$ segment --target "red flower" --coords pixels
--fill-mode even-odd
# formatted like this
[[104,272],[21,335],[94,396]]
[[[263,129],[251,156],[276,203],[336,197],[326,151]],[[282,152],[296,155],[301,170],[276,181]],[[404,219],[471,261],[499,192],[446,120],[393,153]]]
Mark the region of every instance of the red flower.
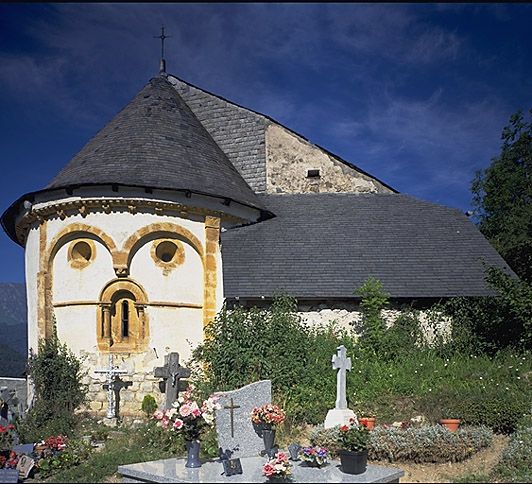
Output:
[[345,432],[347,432],[349,429],[350,428],[346,425],[344,425],[338,430]]
[[9,430],[13,430],[14,429],[14,425],[10,424],[9,423],[8,428]]

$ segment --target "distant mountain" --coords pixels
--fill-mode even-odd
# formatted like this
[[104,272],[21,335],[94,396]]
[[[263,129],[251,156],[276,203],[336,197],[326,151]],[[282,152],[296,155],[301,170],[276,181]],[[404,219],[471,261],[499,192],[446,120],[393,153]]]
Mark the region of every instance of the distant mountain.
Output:
[[[27,353],[27,313],[25,283],[0,283],[0,343],[8,347],[24,357],[24,361]],[[4,348],[2,345],[0,356],[5,360],[4,355]],[[0,365],[0,376],[9,376],[4,373]]]
[[23,377],[26,367],[27,360],[26,356],[14,350],[0,341],[0,376],[5,377]]

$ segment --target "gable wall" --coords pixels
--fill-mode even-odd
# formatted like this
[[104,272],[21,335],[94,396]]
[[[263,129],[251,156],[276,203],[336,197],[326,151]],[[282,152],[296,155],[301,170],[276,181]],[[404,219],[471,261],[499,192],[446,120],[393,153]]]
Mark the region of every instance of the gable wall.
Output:
[[[322,149],[298,136],[279,125],[271,123],[266,131],[267,193],[317,193],[330,192],[339,193],[343,192],[362,193],[393,193],[391,190],[376,180],[339,161]],[[308,170],[319,170],[319,177],[313,177],[308,176]]]

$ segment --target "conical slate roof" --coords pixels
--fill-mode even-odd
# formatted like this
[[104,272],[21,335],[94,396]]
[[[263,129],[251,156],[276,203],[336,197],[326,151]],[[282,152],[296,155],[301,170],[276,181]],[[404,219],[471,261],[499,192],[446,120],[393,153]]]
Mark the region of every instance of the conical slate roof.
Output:
[[263,208],[260,201],[173,87],[163,76],[154,78],[103,128],[72,159],[47,186],[45,190],[93,185],[104,185],[108,184],[188,191],[230,199],[252,207]]

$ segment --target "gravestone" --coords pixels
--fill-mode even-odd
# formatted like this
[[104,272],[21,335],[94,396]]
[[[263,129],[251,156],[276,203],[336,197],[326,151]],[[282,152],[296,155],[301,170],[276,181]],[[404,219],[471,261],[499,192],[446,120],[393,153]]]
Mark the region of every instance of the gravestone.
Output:
[[0,482],[4,484],[8,484],[13,483],[15,484],[19,482],[19,471],[16,469],[10,469],[2,468],[4,469],[0,469]]
[[109,353],[109,365],[107,368],[100,370],[95,370],[95,373],[104,374],[107,376],[108,405],[106,416],[107,423],[111,425],[116,425],[116,421],[118,417],[117,413],[114,399],[116,388],[116,376],[127,373],[127,370],[121,370],[113,364],[113,355]]
[[19,400],[16,396],[15,390],[9,389],[6,387],[0,387],[0,425],[7,426],[10,422],[12,418],[12,408],[19,404]]
[[158,378],[163,378],[165,383],[164,389],[165,397],[165,405],[164,409],[171,409],[173,404],[177,399],[179,388],[179,382],[181,378],[188,378],[190,375],[190,370],[179,365],[179,355],[177,352],[173,352],[165,356],[165,363],[163,367],[158,367],[154,369],[154,376]]
[[337,396],[334,409],[329,410],[324,424],[324,428],[331,428],[337,425],[341,425],[348,424],[350,419],[356,417],[353,411],[347,408],[346,387],[346,371],[351,371],[351,358],[346,357],[346,347],[342,345],[337,348],[337,354],[332,356],[332,367],[334,370],[338,370],[337,377]]
[[251,420],[251,414],[254,408],[271,403],[271,380],[262,380],[236,390],[215,393],[219,398],[220,409],[216,410],[216,424],[219,446],[223,451],[230,450],[232,458],[238,458],[259,455],[264,448],[263,440],[256,430]]

